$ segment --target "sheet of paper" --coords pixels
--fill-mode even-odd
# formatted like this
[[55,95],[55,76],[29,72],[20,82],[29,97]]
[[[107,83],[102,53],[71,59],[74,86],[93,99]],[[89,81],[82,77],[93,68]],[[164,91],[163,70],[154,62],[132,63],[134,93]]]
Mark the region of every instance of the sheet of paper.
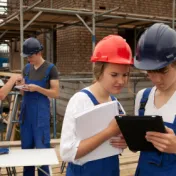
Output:
[[0,87],[4,86],[4,82],[0,79]]
[[0,155],[0,167],[8,167],[25,166],[33,166],[50,165],[59,164],[59,162],[56,154],[55,149],[18,149],[11,149],[9,153],[9,154]]
[[[13,87],[20,90],[21,90],[25,89],[25,85],[19,85],[17,86]],[[27,91],[26,89],[25,91]]]
[[[117,115],[119,115],[118,104],[117,106],[117,101],[113,101],[111,102],[105,103],[95,106],[92,108],[80,114],[76,117],[76,133],[77,137],[81,140],[86,139],[92,136],[93,136],[101,131],[106,128],[113,118]],[[116,155],[122,152],[122,149],[118,149],[113,147],[109,144],[109,140],[108,140],[93,151],[87,155],[79,159],[79,160],[82,164],[86,162],[98,159],[104,158],[110,156]]]

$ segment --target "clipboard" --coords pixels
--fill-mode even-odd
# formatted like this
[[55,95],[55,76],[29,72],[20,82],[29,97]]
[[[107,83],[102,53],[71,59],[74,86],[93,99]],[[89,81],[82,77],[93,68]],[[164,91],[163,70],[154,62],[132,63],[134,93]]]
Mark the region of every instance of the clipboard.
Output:
[[[89,108],[83,112],[80,113],[75,116],[76,122],[76,136],[80,141],[91,137],[97,134],[103,130],[107,128],[108,124],[113,120],[116,115],[119,115],[119,113],[117,101],[110,101],[112,102],[108,102],[97,105],[90,108]],[[78,159],[80,165],[82,165],[87,162],[104,158],[111,156],[117,155],[123,152],[121,148],[116,148],[112,147],[109,143],[109,140],[107,140],[91,152],[84,156]]]
[[152,151],[157,150],[153,145],[153,144],[147,141],[145,137],[147,131],[153,131],[157,132],[166,133],[166,132],[162,117],[160,116],[115,116],[115,118],[123,135],[130,150],[135,151]]

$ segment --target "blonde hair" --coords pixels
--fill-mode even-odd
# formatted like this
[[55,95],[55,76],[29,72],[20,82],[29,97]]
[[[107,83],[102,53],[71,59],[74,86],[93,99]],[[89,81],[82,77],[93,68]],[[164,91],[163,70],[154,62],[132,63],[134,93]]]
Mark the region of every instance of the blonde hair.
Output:
[[93,82],[95,82],[99,80],[103,73],[108,63],[104,62],[95,62],[95,64],[93,70],[93,76],[94,78]]

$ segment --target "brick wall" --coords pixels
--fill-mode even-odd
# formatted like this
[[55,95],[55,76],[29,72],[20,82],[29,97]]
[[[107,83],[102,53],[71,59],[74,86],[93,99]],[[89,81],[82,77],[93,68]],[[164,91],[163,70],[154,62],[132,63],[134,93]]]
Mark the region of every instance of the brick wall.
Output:
[[[59,71],[63,74],[69,74],[75,72],[90,72],[93,65],[89,62],[92,51],[91,33],[84,27],[79,27],[73,26],[71,27],[64,28],[57,30],[56,39],[55,46],[56,44],[56,64]],[[139,14],[159,16],[172,17],[172,0],[129,0],[96,0],[96,9],[98,10],[102,9],[107,10],[117,7],[119,7],[118,13],[119,12],[132,13]],[[92,0],[53,0],[51,5],[51,0],[42,0],[44,1],[37,6],[44,7],[48,8],[52,6],[54,8],[71,8],[92,9]],[[96,28],[96,41],[98,41],[105,36],[113,33],[117,33],[117,29],[100,28]],[[33,4],[37,0],[24,0],[24,5],[29,5]],[[38,37],[45,46],[45,35],[43,34]],[[133,48],[133,35],[130,39],[131,33],[128,40],[126,41],[130,40],[130,44]],[[43,53],[44,59],[46,55],[46,49]],[[13,0],[13,3],[20,3],[16,0]],[[133,33],[133,31],[130,32]]]
[[[90,59],[92,51],[92,46],[91,35],[89,31],[84,27],[69,27],[62,30],[58,30],[57,33],[57,64],[56,64],[60,72],[64,74],[68,73],[79,72],[90,72],[92,69],[92,65],[90,61]],[[100,28],[102,29],[97,28],[96,31],[96,37],[98,42],[101,39],[105,36],[113,33],[115,34],[117,33],[117,29],[112,29]]]
[[[151,15],[166,16],[171,17],[172,15],[172,0],[96,0],[96,9],[104,9],[108,10],[112,9],[116,7],[120,7],[119,12],[131,13],[140,14]],[[81,8],[86,8],[91,9],[91,0],[72,0],[72,4],[74,7]]]
[[[96,8],[97,10],[102,9],[109,10],[116,7],[120,7],[119,12],[131,13],[149,15],[153,15],[171,17],[172,15],[172,4],[173,0],[96,0]],[[52,0],[53,2],[53,8],[68,7],[73,8],[77,8],[92,9],[92,0]],[[41,6],[49,2],[49,4],[51,4],[50,2],[52,1],[49,0],[44,0],[41,4]]]
[[[119,7],[119,12],[131,13],[149,15],[154,15],[161,16],[172,17],[172,4],[173,0],[96,0],[96,9],[109,10],[115,7]],[[53,8],[65,8],[63,7],[72,8],[77,8],[92,9],[92,0],[44,0],[37,6],[41,7],[45,7],[47,8],[51,7],[51,1],[52,3]],[[24,5],[29,5],[33,4],[37,0],[24,0]],[[19,0],[8,0],[11,4],[12,2],[15,7],[19,6]]]
[[[170,17],[172,16],[172,0],[96,0],[96,9],[102,9],[109,10],[115,7],[120,7],[119,12],[132,13],[138,14],[153,15],[163,16]],[[74,8],[92,9],[92,0],[52,0],[53,8],[67,7]],[[51,1],[49,0],[43,0],[43,2],[38,6],[49,7],[50,7],[51,3]],[[35,0],[28,0],[28,3],[30,3],[30,1],[35,2]]]
[[[44,34],[39,34],[41,35],[37,36],[37,38],[41,43],[45,48],[45,36]],[[44,47],[44,50],[42,51],[42,55],[45,60],[46,57],[46,51]]]

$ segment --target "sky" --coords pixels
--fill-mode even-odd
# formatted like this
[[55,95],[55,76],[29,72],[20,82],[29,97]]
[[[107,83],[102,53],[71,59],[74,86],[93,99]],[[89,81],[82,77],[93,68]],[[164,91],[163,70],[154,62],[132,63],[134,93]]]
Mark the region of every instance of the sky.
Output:
[[[0,6],[6,6],[7,4],[7,0],[0,0]],[[3,7],[0,7],[0,13],[3,14],[5,10]]]
[[7,44],[0,44],[0,51],[5,51],[9,49]]

